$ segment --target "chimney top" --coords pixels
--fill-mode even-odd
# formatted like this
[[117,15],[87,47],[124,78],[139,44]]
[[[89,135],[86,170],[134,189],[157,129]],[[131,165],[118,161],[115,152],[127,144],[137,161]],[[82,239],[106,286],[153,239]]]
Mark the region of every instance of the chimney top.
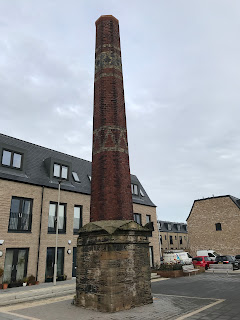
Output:
[[97,25],[101,20],[108,20],[112,19],[116,21],[118,24],[119,22],[117,18],[116,18],[112,15],[102,15],[96,20],[95,24]]

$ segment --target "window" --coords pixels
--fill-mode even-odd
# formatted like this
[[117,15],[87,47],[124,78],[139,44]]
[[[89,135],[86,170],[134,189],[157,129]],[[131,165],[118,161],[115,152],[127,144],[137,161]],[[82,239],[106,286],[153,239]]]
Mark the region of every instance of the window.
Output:
[[146,215],[146,223],[152,222],[151,221],[151,215]]
[[76,172],[72,172],[72,176],[73,176],[75,182],[80,182],[80,180],[77,173]]
[[79,228],[83,227],[82,226],[82,206],[74,206],[74,213],[73,230],[74,234],[78,234]]
[[[55,203],[51,202],[49,208],[48,228],[48,230],[49,233],[54,233],[56,232],[57,218],[57,203]],[[58,231],[60,233],[66,233],[66,204],[59,204],[59,212]]]
[[54,162],[53,175],[55,177],[56,177],[64,179],[68,179],[68,167],[66,166],[55,163]]
[[168,230],[171,230],[172,228],[171,224],[169,222],[168,224]]
[[132,194],[137,195],[138,195],[138,186],[135,184],[131,184],[131,188]]
[[140,190],[140,194],[143,198],[145,196],[141,188]]
[[167,240],[166,234],[165,236],[165,240]]
[[6,166],[17,169],[21,169],[22,167],[22,155],[19,153],[13,151],[5,150],[4,148],[2,155],[2,160],[1,162],[3,166]]
[[181,227],[178,223],[177,225],[177,230],[180,231],[180,227]]
[[170,244],[173,244],[173,237],[171,236],[169,236],[170,242]]
[[222,230],[221,223],[217,223],[215,224],[216,228],[216,231],[221,231]]
[[137,223],[141,225],[142,223],[141,218],[141,214],[134,213],[134,221]]
[[153,250],[153,246],[149,246],[149,251],[150,263],[150,267],[153,268],[154,266]]
[[175,240],[177,240],[177,236],[175,236]]
[[179,240],[181,246],[182,242],[183,244],[182,237],[183,236],[179,236]]
[[91,177],[92,176],[88,175],[88,178],[91,183]]
[[160,235],[160,242],[162,245],[162,235]]
[[32,217],[32,199],[28,199],[15,197],[12,197],[11,204],[10,214],[8,230],[11,231],[18,231],[27,232],[31,231]]

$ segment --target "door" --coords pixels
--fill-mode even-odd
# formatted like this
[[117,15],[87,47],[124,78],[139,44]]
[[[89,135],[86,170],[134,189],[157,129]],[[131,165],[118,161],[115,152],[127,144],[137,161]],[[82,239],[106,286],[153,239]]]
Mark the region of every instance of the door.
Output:
[[[53,280],[54,271],[55,255],[55,248],[53,247],[48,247],[47,250],[46,264],[45,281],[48,282],[52,282]],[[57,280],[62,280],[64,276],[64,248],[58,248],[57,251]]]
[[14,283],[19,281],[26,277],[27,272],[28,254],[28,248],[24,248],[22,249],[7,249],[6,252],[5,262],[4,269],[4,276],[3,281],[6,281],[10,283]]
[[76,277],[76,267],[77,269],[76,263],[76,259],[77,247],[73,247],[73,257],[72,272],[72,277]]

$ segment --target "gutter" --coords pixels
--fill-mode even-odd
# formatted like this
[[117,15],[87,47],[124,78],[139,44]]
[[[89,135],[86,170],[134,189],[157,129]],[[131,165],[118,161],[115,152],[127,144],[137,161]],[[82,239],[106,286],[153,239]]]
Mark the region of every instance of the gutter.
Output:
[[42,190],[41,205],[40,219],[39,230],[38,248],[37,261],[36,278],[36,282],[38,279],[39,264],[40,250],[41,234],[42,220],[43,204],[44,190],[44,186],[42,186]]

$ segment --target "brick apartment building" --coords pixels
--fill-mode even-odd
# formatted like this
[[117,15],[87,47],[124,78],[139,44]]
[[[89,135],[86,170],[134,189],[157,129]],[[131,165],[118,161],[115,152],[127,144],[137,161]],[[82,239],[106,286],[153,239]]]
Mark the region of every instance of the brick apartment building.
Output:
[[163,253],[164,251],[171,250],[178,250],[182,249],[184,250],[188,249],[188,235],[187,224],[167,221],[158,220],[158,225],[160,236],[160,242],[161,252]]
[[[79,227],[89,222],[90,216],[91,170],[91,162],[14,138],[0,134],[0,153],[1,157],[0,170],[0,239],[5,241],[0,247],[1,254],[0,259],[0,268],[4,268],[4,279],[13,282],[33,274],[40,282],[52,281],[53,276],[54,252],[56,237],[56,221],[59,181],[61,180],[59,215],[58,256],[58,279],[61,280],[66,275],[68,279],[75,275],[77,238]],[[155,229],[151,238],[149,247],[151,264],[158,263],[160,259],[159,252],[158,232],[156,216],[156,207],[152,202],[136,176],[131,175],[131,182],[134,218],[138,223],[145,224],[152,220]]]
[[240,254],[240,199],[237,198],[230,195],[224,195],[226,196],[221,196],[195,200],[192,207],[189,215],[187,219],[188,226],[190,253],[194,256],[198,250],[210,249],[222,254],[226,254],[233,255]]

